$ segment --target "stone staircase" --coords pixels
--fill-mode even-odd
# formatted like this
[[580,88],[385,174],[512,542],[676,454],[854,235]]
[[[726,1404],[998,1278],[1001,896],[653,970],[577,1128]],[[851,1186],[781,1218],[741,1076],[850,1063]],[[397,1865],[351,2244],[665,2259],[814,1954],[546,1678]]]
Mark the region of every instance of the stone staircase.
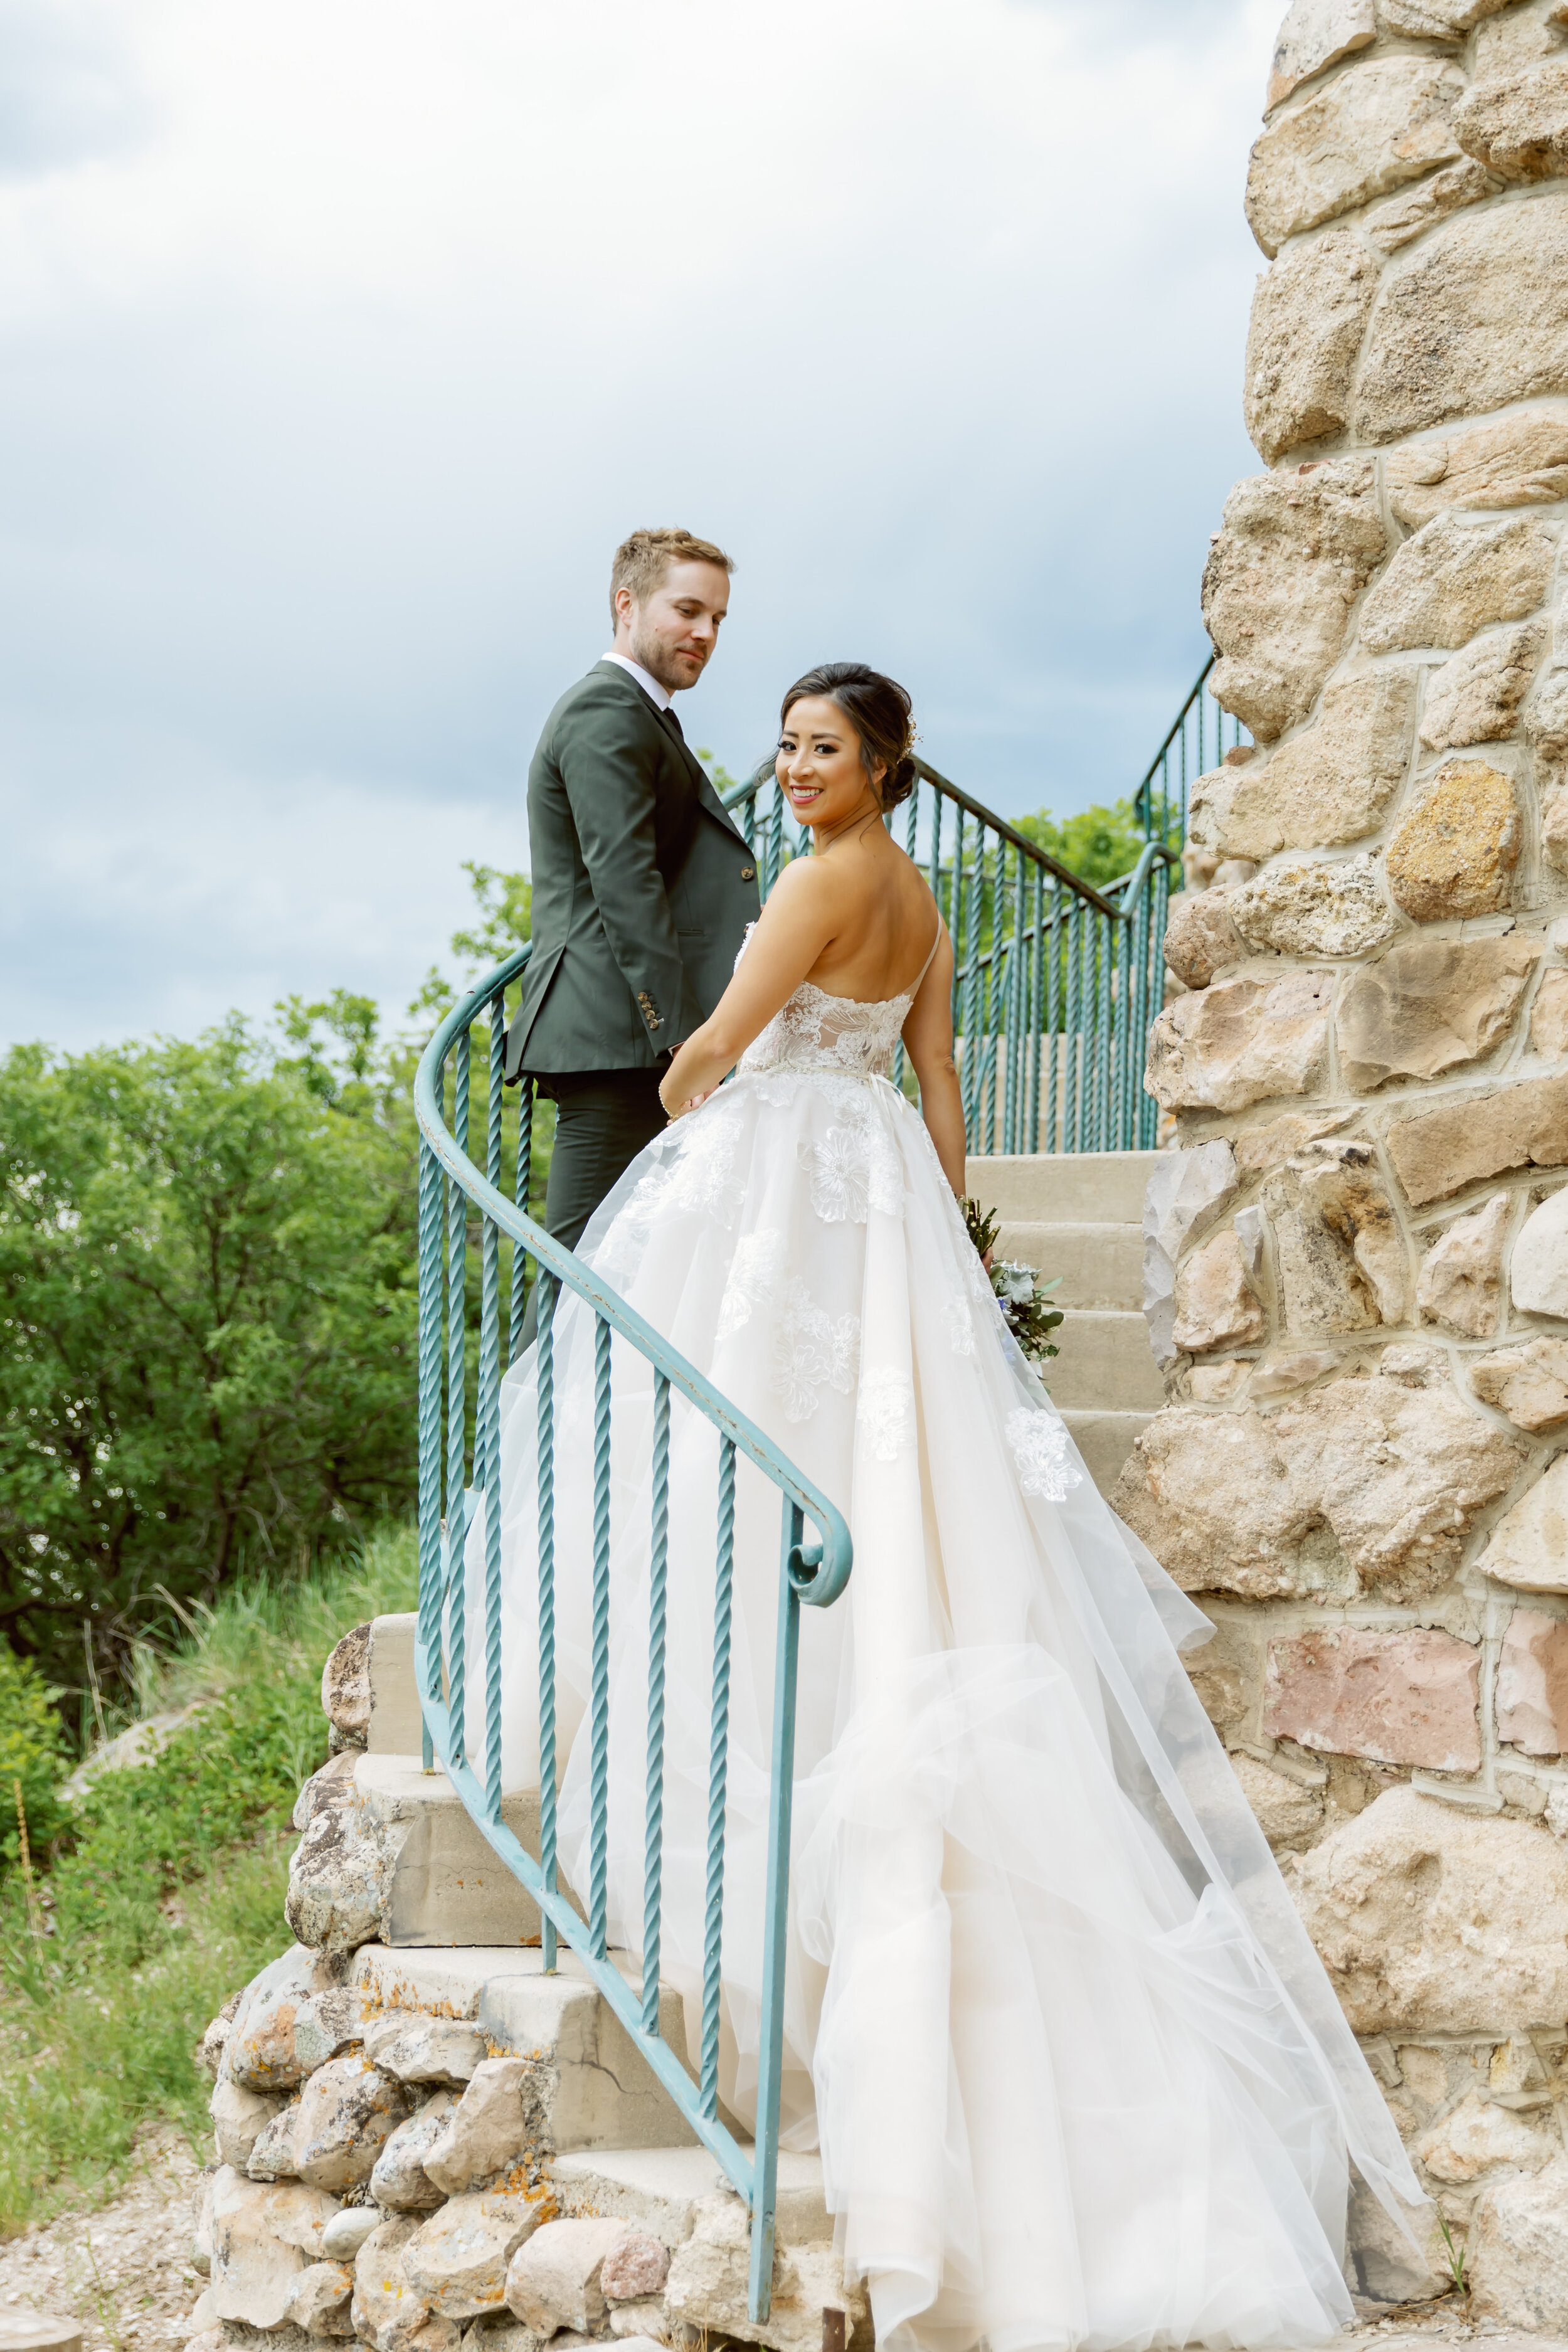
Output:
[[966,1179],[971,1195],[1001,1217],[1000,1255],[1036,1266],[1045,1279],[1063,1277],[1055,1301],[1066,1313],[1056,1339],[1062,1352],[1044,1376],[1100,1492],[1108,1496],[1136,1438],[1163,1400],[1163,1385],[1152,1357],[1142,1309],[1142,1223],[1145,1186],[1163,1154],[1128,1150],[1072,1154],[1001,1155],[970,1158]]

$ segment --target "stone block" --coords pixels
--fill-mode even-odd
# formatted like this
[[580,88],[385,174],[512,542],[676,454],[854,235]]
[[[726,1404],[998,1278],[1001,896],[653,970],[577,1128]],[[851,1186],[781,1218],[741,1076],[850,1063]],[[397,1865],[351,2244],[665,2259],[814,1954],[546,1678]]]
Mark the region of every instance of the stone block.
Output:
[[394,2011],[371,2021],[363,2030],[365,2057],[404,2084],[462,2084],[467,2082],[487,2054],[484,2039],[476,2026],[461,2021]]
[[[1536,758],[1541,783],[1543,789],[1562,782],[1568,764],[1568,669],[1558,667],[1547,671],[1531,699],[1525,715],[1525,733]],[[1560,817],[1557,830],[1549,824],[1543,844],[1548,862],[1562,871],[1564,862]]]
[[1532,515],[1510,515],[1493,521],[1470,521],[1446,511],[1426,524],[1400,547],[1369,593],[1361,614],[1360,641],[1363,650],[1382,654],[1419,647],[1458,648],[1496,623],[1523,620],[1542,604],[1551,583],[1556,551],[1554,536]]
[[318,1811],[353,1798],[353,1774],[357,1750],[350,1746],[335,1754],[302,1784],[290,1815],[294,1828],[303,1832]]
[[1399,522],[1415,530],[1446,509],[1501,509],[1556,501],[1568,494],[1568,419],[1552,411],[1534,411],[1469,429],[1445,441],[1426,441],[1390,452],[1384,463],[1389,505]]
[[1551,1592],[1568,1592],[1568,1454],[1557,1454],[1537,1480],[1499,1521],[1477,1565],[1489,1576],[1520,1590]]
[[1271,257],[1289,240],[1460,156],[1450,117],[1466,87],[1456,67],[1436,59],[1407,56],[1379,57],[1350,68],[1272,123],[1256,143],[1248,163],[1246,214],[1260,247]]
[[1292,0],[1277,37],[1267,90],[1266,108],[1269,111],[1283,102],[1300,84],[1344,57],[1373,44],[1376,31],[1373,0]]
[[1266,1416],[1254,1411],[1220,1414],[1173,1406],[1157,1414],[1134,1448],[1112,1499],[1184,1591],[1232,1592],[1251,1600],[1375,1589],[1408,1598],[1433,1589],[1456,1568],[1475,1517],[1513,1484],[1524,1449],[1465,1407],[1447,1388],[1410,1389],[1392,1379],[1336,1381]]
[[1260,761],[1201,780],[1192,805],[1192,835],[1208,838],[1227,856],[1268,859],[1286,847],[1336,846],[1354,840],[1381,826],[1406,771],[1416,701],[1414,673],[1382,670],[1325,688],[1317,720]]
[[692,2231],[673,2256],[665,2299],[671,2315],[688,2325],[750,2342],[764,2341],[780,2352],[818,2352],[826,2339],[825,2314],[842,2314],[836,2326],[846,2343],[870,2322],[863,2288],[846,2286],[840,2258],[832,2246],[824,2244],[775,2249],[771,2317],[760,2326],[750,2321],[748,2311],[750,2242],[746,2209],[733,2194],[706,2200],[698,2210]]
[[1185,1244],[1209,1228],[1237,1194],[1237,1168],[1228,1144],[1217,1141],[1163,1157],[1147,1181],[1142,1213],[1142,1308],[1155,1360],[1163,1365],[1173,1361],[1177,1351],[1173,1340],[1176,1264]]
[[1267,1327],[1263,1309],[1249,1282],[1242,1251],[1234,1230],[1214,1235],[1189,1256],[1178,1274],[1173,1344],[1178,1351],[1194,1352],[1248,1344],[1263,1337]]
[[1545,865],[1558,874],[1568,873],[1568,793],[1559,789],[1547,802],[1543,810],[1541,835],[1541,847]]
[[[1249,477],[1233,488],[1205,567],[1202,590],[1204,618],[1218,656],[1209,689],[1223,707],[1239,716],[1262,742],[1305,720],[1344,648],[1352,607],[1390,543],[1376,498],[1374,467],[1364,458],[1350,457],[1289,473]],[[1296,803],[1308,810],[1315,787],[1353,803],[1376,793],[1373,783],[1355,790],[1369,758],[1378,772],[1388,763],[1390,734],[1398,731],[1397,690],[1363,679],[1361,696],[1337,695],[1335,725],[1296,781]],[[1226,856],[1268,856],[1285,845],[1303,847],[1347,840],[1370,828],[1289,831],[1264,850],[1241,846],[1247,834],[1227,831]],[[1251,763],[1222,772],[1246,782]],[[1268,276],[1270,284],[1291,266],[1281,262]],[[1321,786],[1313,785],[1318,769],[1326,771]]]
[[1534,1435],[1561,1428],[1568,1420],[1568,1340],[1542,1337],[1521,1345],[1499,1349],[1472,1362],[1468,1370],[1471,1387],[1479,1399],[1503,1412],[1516,1426]]
[[1387,1148],[1400,1182],[1412,1203],[1418,1207],[1513,1170],[1530,1166],[1556,1167],[1568,1163],[1568,1076],[1526,1081],[1487,1094],[1470,1095],[1394,1123],[1388,1133]]
[[1442,666],[1429,680],[1420,733],[1422,741],[1435,751],[1505,739],[1514,731],[1520,706],[1532,681],[1545,635],[1540,624],[1526,624],[1483,636]]
[[331,1651],[321,1672],[321,1706],[336,1731],[355,1745],[363,1744],[368,1733],[371,1709],[370,1663],[371,1624],[366,1621],[342,1636]]
[[1151,1032],[1145,1083],[1148,1091],[1165,1108],[1211,1108],[1232,1112],[1273,1097],[1304,1094],[1321,1080],[1325,1061],[1333,974],[1323,971],[1290,971],[1279,976],[1243,974],[1179,998],[1158,1015]]
[[1522,1312],[1568,1316],[1568,1188],[1563,1188],[1533,1209],[1526,1219],[1516,1242],[1510,1265],[1510,1293],[1514,1306]]
[[1227,893],[1220,888],[1178,894],[1171,902],[1163,950],[1167,966],[1188,989],[1204,989],[1221,969],[1242,959],[1246,950],[1229,918]]
[[288,2321],[311,2336],[339,2338],[352,2336],[353,2325],[350,2308],[353,2284],[353,2272],[340,2262],[329,2260],[308,2265],[296,2277],[287,2309]]
[[1286,1328],[1294,1336],[1334,1334],[1405,1322],[1408,1301],[1409,1272],[1405,1243],[1367,1144],[1324,1139],[1304,1150],[1266,1181],[1263,1199],[1273,1226],[1276,1267]]
[[1378,0],[1380,23],[1384,31],[1408,37],[1458,42],[1479,23],[1511,4],[1510,0]]
[[647,2231],[632,2230],[621,2236],[604,2258],[600,2276],[601,2289],[607,2302],[643,2300],[661,2294],[669,2267],[669,2252],[659,2239]]
[[[344,1990],[345,1965],[337,1956],[321,1954],[295,1946],[262,1970],[246,1990],[225,2045],[220,2077],[261,2093],[285,2091],[297,2087],[308,2063],[296,2045],[297,2028],[319,2024],[328,2034],[349,2023],[355,2004]],[[329,2010],[325,2021],[320,2015],[323,2001]]]
[[1232,1754],[1230,1760],[1243,1792],[1272,1851],[1304,1851],[1321,1832],[1325,1808],[1321,1793],[1272,1769],[1259,1759],[1240,1752]]
[[1364,954],[1392,936],[1396,921],[1384,897],[1376,864],[1365,854],[1339,862],[1304,861],[1270,867],[1230,894],[1229,915],[1235,929],[1253,949],[1304,957],[1319,955],[1347,958]]
[[1452,114],[1452,129],[1465,151],[1500,179],[1512,182],[1531,182],[1563,176],[1568,170],[1568,59],[1550,59],[1515,73],[1477,82],[1468,90]]
[[437,2313],[459,2320],[505,2309],[508,2266],[512,2257],[538,2229],[548,2209],[542,2196],[533,2199],[519,2192],[479,2192],[456,2195],[422,2226],[403,2250],[404,2274],[408,2285]]
[[322,2236],[322,2252],[327,2259],[353,2265],[363,2244],[384,2218],[375,2203],[341,2209],[327,2225]]
[[1320,1113],[1292,1112],[1247,1129],[1236,1137],[1232,1147],[1238,1175],[1248,1176],[1263,1173],[1301,1151],[1307,1144],[1341,1130],[1359,1114],[1352,1109]]
[[1490,1054],[1510,1032],[1542,949],[1540,940],[1514,936],[1486,940],[1416,939],[1398,944],[1378,961],[1349,976],[1341,993],[1336,1022],[1341,1075],[1351,1087],[1364,1093],[1399,1077],[1430,1078]]
[[1261,1401],[1294,1392],[1316,1381],[1339,1365],[1342,1360],[1336,1351],[1322,1349],[1291,1349],[1268,1359],[1253,1369],[1246,1391],[1250,1399]]
[[540,2127],[532,2099],[534,2087],[531,2065],[527,2059],[510,2056],[486,2059],[476,2070],[456,2107],[422,2160],[427,2176],[447,2194],[457,2194],[491,2179],[515,2164]]
[[1478,1211],[1454,1220],[1427,1252],[1419,1271],[1415,1296],[1421,1319],[1443,1323],[1467,1339],[1493,1337],[1500,1321],[1502,1255],[1511,1204],[1509,1195],[1500,1192]]
[[[538,1906],[480,1833],[443,1773],[423,1774],[417,1755],[378,1754],[374,1748],[355,1763],[359,1821],[386,1856],[379,1941],[390,1946],[523,1946],[536,1942],[540,1932]],[[538,1855],[538,1790],[521,1789],[503,1795],[502,1818],[528,1852]]]
[[516,2317],[545,2335],[562,2326],[585,2331],[597,2327],[606,2315],[601,2280],[603,2263],[627,2234],[625,2221],[613,2218],[555,2220],[535,2231],[520,2248],[507,2273],[505,2301]]
[[1561,2335],[1568,2326],[1568,2157],[1560,2154],[1536,2172],[1518,2175],[1488,2187],[1475,2204],[1466,2241],[1467,2267],[1471,2285],[1470,2316],[1486,2325]]
[[229,2167],[222,2167],[214,2178],[212,2216],[212,2291],[216,2316],[267,2330],[285,2324],[297,2279],[310,2263],[321,2260],[324,2229],[337,2210],[336,2200],[315,2189],[296,2184],[271,2185],[246,2180]]
[[1475,2034],[1496,2038],[1568,2016],[1568,1858],[1547,1829],[1502,1815],[1474,1813],[1402,1786],[1385,1790],[1361,1812],[1333,1830],[1298,1864],[1291,1891],[1349,2020],[1358,2034]]
[[1516,1608],[1510,1616],[1500,1660],[1496,1696],[1499,1738],[1530,1754],[1558,1757],[1568,1750],[1568,1622],[1542,1612]]
[[1442,169],[1372,214],[1361,224],[1363,236],[1383,254],[1391,254],[1452,214],[1497,193],[1501,184],[1482,166],[1467,157]]
[[219,2162],[244,2173],[258,2140],[281,2110],[284,2102],[279,2096],[257,2093],[223,2076],[216,2084],[208,2105],[215,2127],[215,2143]]
[[[480,2002],[480,2025],[491,2044],[528,2053],[526,2100],[531,2138],[555,2151],[596,2147],[675,2147],[689,2144],[695,2135],[611,2009],[591,1984],[567,1978],[529,1975],[500,1978],[487,1986]],[[687,2063],[683,2008],[679,1995],[668,1986],[660,1989],[660,2031],[667,2046],[681,2063]]]
[[1503,2167],[1532,2172],[1541,2170],[1562,2147],[1554,2131],[1550,2137],[1517,2114],[1494,2105],[1471,2089],[1456,2108],[1422,2134],[1415,2143],[1415,2151],[1429,2176],[1447,2186],[1468,2185],[1483,2174]]
[[[558,2203],[566,2216],[591,2218],[614,2215],[655,2235],[671,2249],[690,2234],[700,2205],[726,2184],[711,2155],[699,2146],[684,2147],[597,2151],[557,2157],[552,2167],[552,2182]],[[792,2246],[833,2238],[834,2223],[826,2210],[820,2157],[780,2149],[776,2226],[778,2237]]]
[[1458,1772],[1478,1770],[1482,1760],[1478,1717],[1479,1652],[1472,1645],[1438,1632],[1417,1631],[1386,1633],[1338,1625],[1269,1643],[1262,1726],[1266,1735],[1320,1751]]
[[257,2139],[245,2168],[249,2179],[264,2180],[298,2177],[292,2139],[300,2105],[298,2096],[278,2112]]
[[415,1641],[418,1618],[414,1612],[380,1616],[372,1622],[366,1664],[369,1686],[369,1710],[365,1743],[372,1755],[421,1756],[423,1726],[415,1672]]
[[371,2192],[377,2204],[397,2211],[424,2211],[441,2204],[446,2192],[427,2176],[423,2160],[444,2131],[456,2107],[458,2099],[451,2092],[441,2091],[430,2098],[416,2115],[395,2126],[379,2153],[370,2180]]
[[1532,1049],[1545,1058],[1559,1059],[1568,1053],[1568,972],[1554,969],[1544,973],[1531,1013],[1530,1039]]
[[1205,1611],[1215,1627],[1212,1638],[1183,1654],[1183,1663],[1206,1715],[1226,1740],[1246,1737],[1254,1726],[1261,1694],[1264,1663],[1264,1639],[1261,1626],[1249,1613],[1217,1612],[1213,1604]]
[[356,2335],[378,2352],[408,2352],[417,2343],[419,2352],[456,2352],[461,2337],[455,2323],[443,2319],[435,2322],[433,2336],[424,2334],[434,2319],[428,2305],[411,2286],[404,2273],[404,2254],[420,2225],[413,2215],[399,2215],[381,2222],[365,2241],[355,2259],[352,2315]]
[[1413,2217],[1412,2230],[1421,2252],[1417,2252],[1364,2182],[1353,2177],[1348,2212],[1346,2280],[1367,2300],[1392,2305],[1428,2301],[1446,2294],[1451,2285],[1441,2235],[1430,2209],[1424,2226],[1421,2216]]
[[1568,265],[1568,204],[1555,196],[1463,213],[1436,227],[1404,268],[1389,276],[1372,317],[1354,400],[1354,430],[1361,440],[1383,443],[1455,418],[1483,415],[1543,394],[1558,394],[1568,379],[1568,310],[1561,297]]
[[1341,434],[1350,417],[1354,368],[1378,291],[1379,264],[1350,230],[1332,230],[1281,257],[1259,282],[1253,304],[1247,348],[1243,411],[1249,436],[1268,465],[1274,466],[1287,452]]
[[302,2090],[292,2137],[296,2169],[300,2179],[315,2187],[339,2192],[370,2180],[375,2162],[391,2133],[407,2114],[407,2099],[400,2084],[360,2055],[329,2061],[310,2076]]

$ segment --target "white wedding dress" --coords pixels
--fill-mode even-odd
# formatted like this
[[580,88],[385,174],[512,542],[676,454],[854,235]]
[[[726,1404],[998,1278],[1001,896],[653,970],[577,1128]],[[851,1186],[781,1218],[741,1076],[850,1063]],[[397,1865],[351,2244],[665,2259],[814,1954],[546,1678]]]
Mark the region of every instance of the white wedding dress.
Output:
[[[802,1612],[784,2111],[787,2144],[818,2147],[847,2272],[868,2282],[879,2338],[900,2352],[1306,2344],[1331,2336],[1352,2316],[1342,2273],[1349,2158],[1393,2211],[1420,2196],[1395,2130],[1177,1654],[1210,1628],[1095,1492],[1055,1409],[1007,1333],[922,1123],[886,1077],[913,995],[855,1003],[804,985],[747,1052],[733,1080],[643,1152],[594,1218],[580,1254],[839,1505],[853,1529],[854,1570],[837,1604]],[[689,2043],[699,2039],[712,1651],[717,1436],[679,1401],[672,1420],[662,1970],[685,1994]],[[721,2097],[748,2126],[754,2112],[779,1528],[776,1490],[740,1465],[727,1818]],[[641,1950],[652,1376],[618,1341],[614,1352],[610,1941]],[[556,1317],[556,1561],[563,1871],[585,1887],[594,1348],[592,1312],[565,1294]],[[502,1430],[504,1780],[537,1784],[536,1381],[531,1349],[506,1375]],[[468,1626],[482,1626],[483,1514],[469,1531]]]

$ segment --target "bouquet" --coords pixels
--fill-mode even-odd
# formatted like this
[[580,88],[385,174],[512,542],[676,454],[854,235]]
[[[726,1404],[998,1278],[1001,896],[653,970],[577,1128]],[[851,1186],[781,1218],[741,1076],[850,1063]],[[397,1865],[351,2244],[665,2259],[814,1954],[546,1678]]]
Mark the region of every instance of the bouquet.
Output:
[[[994,1260],[988,1273],[1007,1328],[1028,1360],[1038,1365],[1060,1352],[1047,1336],[1064,1321],[1063,1311],[1049,1305],[1051,1294],[1059,1288],[1061,1276],[1042,1284],[1037,1269],[1013,1261]],[[961,1202],[969,1236],[983,1261],[994,1247],[999,1228],[998,1219],[968,1196]]]

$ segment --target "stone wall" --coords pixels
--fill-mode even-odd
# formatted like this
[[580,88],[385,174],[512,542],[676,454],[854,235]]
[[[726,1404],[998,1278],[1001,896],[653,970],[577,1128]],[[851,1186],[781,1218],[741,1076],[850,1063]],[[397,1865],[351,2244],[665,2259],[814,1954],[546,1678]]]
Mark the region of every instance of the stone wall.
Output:
[[1152,1186],[1145,1224],[1151,1330],[1169,1395],[1125,1470],[1118,1506],[1219,1628],[1194,1676],[1444,2215],[1469,2241],[1479,2313],[1537,2326],[1568,2321],[1568,595],[1561,568],[1568,499],[1568,4],[1556,0],[1298,0],[1281,29],[1247,190],[1247,213],[1265,254],[1245,359],[1246,421],[1267,467],[1229,497],[1203,580],[1216,697],[1256,738],[1198,784],[1167,950],[1173,992],[1152,1035],[1147,1078],[1182,1146]]

